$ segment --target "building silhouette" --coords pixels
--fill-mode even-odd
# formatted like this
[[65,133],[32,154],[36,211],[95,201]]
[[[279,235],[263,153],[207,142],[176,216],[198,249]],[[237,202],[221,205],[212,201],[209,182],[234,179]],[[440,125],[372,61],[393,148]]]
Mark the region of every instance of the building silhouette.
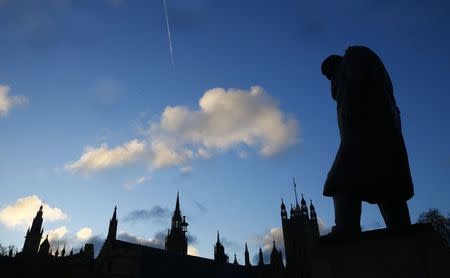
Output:
[[[42,226],[45,213],[41,205],[26,234],[22,251],[13,256],[12,252],[7,256],[0,256],[0,269],[14,277],[124,277],[134,278],[141,277],[208,277],[265,278],[362,277],[367,268],[380,269],[382,274],[368,277],[401,277],[388,271],[393,267],[388,267],[393,261],[397,265],[404,265],[403,273],[410,273],[409,277],[443,277],[435,274],[444,273],[441,266],[446,264],[435,254],[447,254],[441,258],[448,258],[448,251],[440,248],[439,237],[428,226],[418,225],[414,226],[411,233],[399,236],[384,230],[364,232],[360,238],[366,242],[355,241],[349,242],[336,241],[332,238],[320,237],[317,214],[314,206],[310,200],[309,209],[302,193],[300,203],[297,197],[297,188],[294,180],[295,205],[291,205],[288,213],[285,203],[281,199],[281,218],[285,255],[284,259],[282,249],[273,239],[269,262],[264,260],[263,250],[259,248],[256,265],[252,265],[247,243],[245,243],[244,264],[240,266],[234,253],[234,261],[230,263],[219,233],[214,248],[214,260],[188,255],[187,250],[188,242],[186,217],[182,216],[179,194],[177,193],[175,207],[163,249],[128,242],[117,239],[118,215],[116,206],[109,222],[108,233],[97,257],[94,258],[94,244],[86,244],[77,252],[72,251],[66,256],[66,245],[58,246],[53,253],[48,235],[42,240],[44,230]],[[411,268],[409,261],[414,261],[418,253],[410,250],[429,250],[418,257],[427,259],[425,268]],[[394,254],[391,258],[386,250],[399,243],[402,248],[394,247]],[[407,241],[412,248],[406,249],[403,241]],[[404,249],[403,257],[398,255],[398,250]],[[361,253],[363,259],[358,261]]]

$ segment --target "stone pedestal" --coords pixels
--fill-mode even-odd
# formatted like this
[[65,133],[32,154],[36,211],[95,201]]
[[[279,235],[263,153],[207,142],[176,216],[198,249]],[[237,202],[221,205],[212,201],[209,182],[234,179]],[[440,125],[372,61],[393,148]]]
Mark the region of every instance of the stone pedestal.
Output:
[[430,225],[412,225],[408,231],[400,233],[394,233],[384,229],[363,232],[359,238],[350,240],[328,237],[320,237],[313,255],[312,272],[312,278],[349,278],[356,277],[373,278],[377,277],[390,278],[398,277],[419,278],[433,278],[450,277],[450,250]]

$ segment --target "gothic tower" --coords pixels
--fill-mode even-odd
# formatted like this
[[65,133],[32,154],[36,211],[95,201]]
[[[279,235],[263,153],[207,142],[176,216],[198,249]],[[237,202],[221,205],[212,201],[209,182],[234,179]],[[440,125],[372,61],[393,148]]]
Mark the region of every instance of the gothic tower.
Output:
[[111,218],[108,231],[107,240],[110,241],[110,242],[115,240],[117,235],[117,227],[118,223],[117,216],[117,207],[115,206],[112,218]]
[[42,237],[43,231],[42,227],[43,219],[43,206],[41,205],[34,219],[33,220],[31,228],[28,228],[25,238],[25,240],[23,248],[22,253],[28,255],[36,255],[38,252],[40,242]]
[[311,214],[308,214],[308,209],[302,193],[301,206],[299,206],[297,195],[296,184],[293,180],[296,205],[295,208],[291,206],[290,217],[288,217],[284,203],[282,199],[281,210],[281,215],[283,234],[286,256],[286,266],[289,277],[309,278],[311,275],[311,251],[316,240],[319,236],[318,232],[317,217],[314,207],[310,205]]
[[214,247],[214,261],[221,263],[227,263],[229,259],[228,255],[225,254],[224,246],[223,245],[220,241],[219,230],[217,233],[217,239],[216,243]]
[[179,202],[179,195],[177,192],[176,206],[172,218],[171,229],[170,229],[166,238],[165,247],[166,251],[176,254],[187,255],[187,239],[186,235],[188,223],[185,220],[185,216],[182,217],[181,214]]

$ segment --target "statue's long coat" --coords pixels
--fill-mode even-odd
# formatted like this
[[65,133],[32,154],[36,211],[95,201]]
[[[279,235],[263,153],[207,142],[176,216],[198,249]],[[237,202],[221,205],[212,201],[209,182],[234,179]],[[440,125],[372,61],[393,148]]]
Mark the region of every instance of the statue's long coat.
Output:
[[414,194],[406,149],[401,131],[400,114],[395,102],[391,80],[383,64],[376,54],[366,47],[350,47],[342,59],[342,64],[333,83],[333,96],[337,102],[338,123],[341,141],[335,160],[328,174],[324,189],[324,196],[333,196],[341,192],[354,194],[363,200],[372,203],[377,203],[388,200],[409,200]]

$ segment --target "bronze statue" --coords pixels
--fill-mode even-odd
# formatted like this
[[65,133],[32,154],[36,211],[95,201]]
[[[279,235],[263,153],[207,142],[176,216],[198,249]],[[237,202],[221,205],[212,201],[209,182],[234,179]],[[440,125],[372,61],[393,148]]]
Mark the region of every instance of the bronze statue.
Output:
[[323,62],[321,68],[322,72],[331,82],[331,90],[333,99],[337,102],[337,116],[341,142],[334,162],[328,174],[325,184],[323,194],[333,198],[335,210],[335,225],[332,232],[337,235],[343,235],[356,234],[360,232],[361,201],[378,205],[386,225],[388,229],[401,230],[411,225],[407,201],[414,195],[413,184],[411,177],[406,149],[401,129],[400,112],[395,101],[391,80],[380,58],[369,48],[361,46],[352,46],[347,49],[344,56],[331,55]]

